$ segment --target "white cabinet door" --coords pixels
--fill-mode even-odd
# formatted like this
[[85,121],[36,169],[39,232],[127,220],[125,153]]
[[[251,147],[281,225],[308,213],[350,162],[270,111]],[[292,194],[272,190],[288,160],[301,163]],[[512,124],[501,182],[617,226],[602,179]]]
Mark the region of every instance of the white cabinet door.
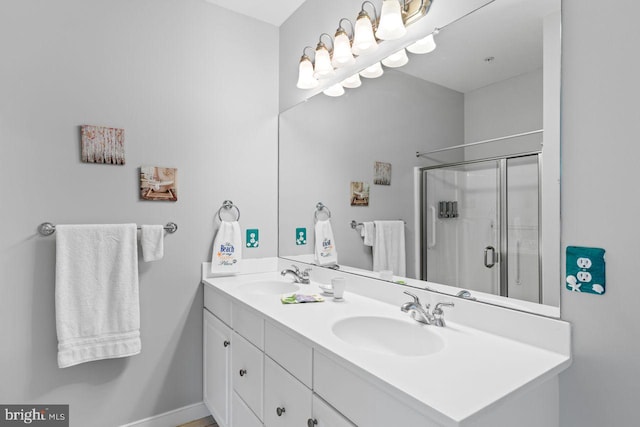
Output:
[[313,398],[313,402],[312,417],[307,422],[307,427],[356,427],[345,418],[342,415],[316,395],[314,393]]
[[232,427],[261,427],[263,426],[259,419],[255,415],[236,393],[232,391]]
[[203,373],[204,377],[203,384],[203,399],[209,410],[221,427],[229,426],[230,388],[230,363],[231,329],[206,310],[203,310]]
[[311,414],[312,391],[268,357],[265,357],[265,387],[264,422],[266,427],[297,427],[306,426]]
[[254,413],[262,420],[263,391],[264,379],[264,353],[248,341],[234,331],[233,336],[232,369],[233,387],[238,394]]

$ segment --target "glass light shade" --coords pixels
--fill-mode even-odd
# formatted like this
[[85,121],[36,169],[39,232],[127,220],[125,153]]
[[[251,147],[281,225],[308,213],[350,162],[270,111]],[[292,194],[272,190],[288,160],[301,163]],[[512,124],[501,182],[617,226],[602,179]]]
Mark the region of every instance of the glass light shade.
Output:
[[346,88],[355,88],[360,87],[362,83],[361,82],[360,75],[357,73],[349,77],[341,82],[341,85]]
[[380,62],[376,62],[376,63],[368,67],[360,72],[360,76],[367,78],[376,78],[382,76],[384,71],[383,70]]
[[433,33],[417,41],[411,45],[407,47],[408,51],[415,54],[422,54],[429,53],[436,49],[436,44],[434,39],[434,35]]
[[341,84],[334,84],[322,92],[326,95],[333,97],[338,97],[344,94],[346,92],[345,91]]
[[384,0],[382,6],[379,24],[376,33],[375,32],[376,37],[382,40],[394,40],[403,37],[406,33],[406,29],[402,17],[401,7],[398,0]]
[[361,13],[357,20],[355,25],[354,36],[352,51],[354,55],[363,55],[375,51],[378,47],[374,34],[371,20],[367,14],[363,14]]
[[394,68],[400,67],[408,63],[409,59],[404,48],[382,60],[382,64],[389,67]]
[[331,60],[329,52],[323,44],[319,44],[316,49],[315,58],[315,71],[314,76],[317,78],[325,78],[333,76],[335,72],[331,63]]
[[348,36],[344,31],[340,31],[336,33],[334,41],[334,50],[333,54],[332,63],[333,67],[338,68],[351,64],[355,62],[351,49],[351,43]]
[[308,57],[304,57],[300,62],[299,66],[299,70],[298,81],[296,86],[301,89],[311,89],[316,88],[319,84],[318,80],[314,76],[313,65]]

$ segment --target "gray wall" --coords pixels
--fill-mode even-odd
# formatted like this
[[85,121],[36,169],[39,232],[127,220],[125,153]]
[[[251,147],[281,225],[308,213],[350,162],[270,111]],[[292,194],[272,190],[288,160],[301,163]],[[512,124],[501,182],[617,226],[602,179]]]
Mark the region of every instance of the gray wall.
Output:
[[[332,225],[340,264],[372,270],[372,249],[363,245],[363,238],[349,226],[351,220],[361,221],[404,219],[406,224],[407,277],[414,277],[416,231],[414,221],[414,167],[424,165],[425,161],[415,157],[415,152],[457,144],[464,138],[464,103],[463,94],[387,68],[384,75],[374,80],[363,79],[363,85],[338,98],[331,98],[321,94],[280,114],[280,256],[289,256],[313,253],[313,216],[316,203],[321,200],[332,211]],[[350,185],[351,181],[364,181],[370,184],[370,206],[350,206]],[[373,184],[374,161],[392,163],[391,186]],[[309,243],[305,246],[295,246],[295,227],[307,227]]]
[[[114,426],[202,401],[202,375],[200,263],[211,258],[210,248],[215,231],[214,214],[224,199],[232,199],[242,210],[241,226],[260,228],[262,247],[245,251],[245,257],[276,256],[277,196],[278,29],[198,0],[3,0],[0,4],[0,151],[2,184],[0,255],[0,403],[70,403],[72,426]],[[177,233],[165,237],[165,259],[154,263],[140,263],[142,354],[128,358],[92,362],[65,369],[57,369],[54,312],[55,238],[36,235],[36,226],[45,220],[57,223],[165,223],[170,220],[180,225]],[[115,166],[80,163],[79,124],[104,125],[125,128],[126,166]],[[138,200],[138,168],[141,164],[178,167],[179,200],[175,203]],[[260,65],[260,73],[250,67]]]
[[[640,134],[637,101],[640,64],[637,53],[637,42],[640,38],[640,28],[637,24],[640,3],[624,0],[608,1],[603,9],[585,8],[585,2],[565,0],[563,4],[562,113],[562,245],[578,245],[601,247],[607,250],[607,291],[602,297],[562,291],[561,316],[573,324],[573,364],[561,377],[561,426],[569,427],[636,426],[639,420],[637,399],[640,394],[640,311],[638,307],[638,241],[640,237],[637,222],[640,217],[640,200],[638,196],[638,181],[635,175],[640,148],[637,142]],[[594,23],[611,23],[594,38]],[[622,206],[612,215],[611,206]]]

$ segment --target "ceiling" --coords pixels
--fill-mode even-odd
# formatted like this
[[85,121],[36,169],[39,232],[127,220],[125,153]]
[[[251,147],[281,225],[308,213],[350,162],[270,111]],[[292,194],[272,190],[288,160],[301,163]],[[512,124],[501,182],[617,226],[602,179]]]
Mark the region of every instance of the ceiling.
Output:
[[279,27],[302,4],[307,0],[279,0],[275,1],[255,0],[204,0],[207,2],[239,13],[271,24]]

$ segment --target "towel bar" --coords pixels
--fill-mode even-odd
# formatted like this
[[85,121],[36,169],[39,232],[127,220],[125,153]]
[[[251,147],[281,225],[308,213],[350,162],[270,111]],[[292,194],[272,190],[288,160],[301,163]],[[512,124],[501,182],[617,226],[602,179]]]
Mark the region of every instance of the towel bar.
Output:
[[[353,219],[350,223],[350,227],[353,229],[357,229],[357,227],[360,227],[364,225],[362,222],[357,222],[354,220]],[[401,221],[406,225],[406,221],[402,220]]]
[[[44,222],[38,226],[38,231],[41,235],[45,236],[49,236],[55,233],[56,229],[55,225],[49,222]],[[169,222],[164,226],[164,230],[168,233],[175,233],[178,228],[177,224],[173,222]],[[142,228],[138,225],[137,229],[139,230]]]

